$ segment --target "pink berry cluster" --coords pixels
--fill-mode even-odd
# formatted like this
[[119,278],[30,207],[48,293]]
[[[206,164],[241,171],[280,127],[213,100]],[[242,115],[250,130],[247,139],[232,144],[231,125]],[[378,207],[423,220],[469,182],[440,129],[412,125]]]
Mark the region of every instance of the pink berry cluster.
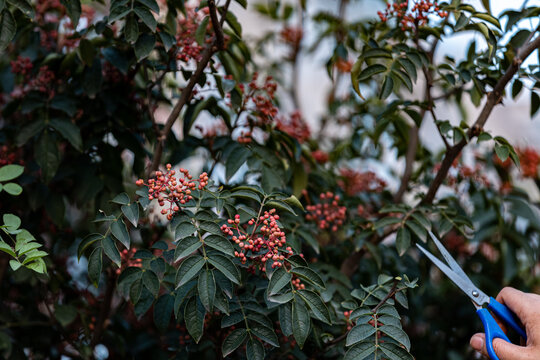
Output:
[[10,62],[11,68],[12,73],[22,75],[26,80],[29,77],[33,68],[33,65],[29,57],[23,57],[19,55],[16,60],[14,60]]
[[[20,73],[25,75],[24,83],[16,85],[10,95],[13,98],[21,98],[33,90],[47,94],[50,100],[54,97],[56,92],[54,88],[56,81],[56,77],[53,71],[49,70],[48,66],[44,65],[39,68],[39,71],[35,77],[31,78],[27,75],[26,70]],[[12,64],[17,70],[22,70],[21,66],[25,66],[28,70],[28,65],[23,65],[25,62],[24,59],[22,63]]]
[[272,76],[267,76],[260,85],[259,75],[256,71],[253,75],[252,80],[248,83],[247,87],[243,84],[238,84],[238,87],[243,95],[243,100],[240,111],[244,111],[247,110],[255,116],[258,123],[261,124],[270,124],[278,113],[278,109],[274,103],[275,93],[277,89],[277,83],[274,81]]
[[282,29],[280,33],[280,36],[284,41],[286,43],[294,48],[298,48],[302,39],[303,35],[303,31],[301,27],[299,27],[287,26]]
[[288,119],[281,117],[277,117],[276,128],[282,131],[297,139],[301,144],[310,138],[311,134],[310,130],[307,124],[303,118],[300,111],[294,111]]
[[[176,38],[178,50],[177,56],[177,60],[185,62],[192,60],[198,61],[201,59],[203,48],[196,40],[195,36],[198,28],[204,16],[208,15],[208,8],[204,8],[199,11],[195,11],[195,8],[186,6],[186,15],[178,20],[178,29]],[[207,30],[212,28],[210,23]],[[206,41],[212,41],[209,37]]]
[[343,224],[346,217],[346,207],[339,205],[340,196],[331,192],[321,193],[319,197],[320,201],[318,204],[306,206],[307,213],[306,218],[309,221],[314,221],[320,229],[330,229],[335,232]]
[[311,155],[312,155],[315,161],[320,164],[324,164],[329,161],[329,154],[321,150],[317,149],[318,150],[313,151]]
[[23,155],[22,152],[22,148],[19,148],[11,149],[6,145],[4,145],[0,147],[0,167],[10,164],[15,164],[24,165]]
[[221,230],[225,235],[230,236],[232,241],[239,246],[239,251],[235,251],[235,256],[238,257],[243,264],[247,263],[248,257],[258,264],[261,271],[265,272],[265,265],[267,261],[272,261],[272,268],[282,267],[284,259],[293,254],[293,250],[290,246],[286,246],[286,237],[284,232],[280,227],[278,223],[279,217],[275,209],[271,209],[257,218],[252,218],[245,225],[240,224],[240,215],[235,215],[235,219],[228,219],[227,223],[221,226]]
[[344,311],[343,314],[344,315],[347,326],[347,331],[350,331],[354,325],[354,323],[351,319],[350,321],[350,315],[352,314],[352,310],[348,310],[350,311]]
[[298,291],[299,290],[305,289],[305,284],[301,283],[301,280],[299,278],[295,277],[291,282],[295,287]]
[[133,257],[138,249],[132,248],[129,250],[125,249],[121,251],[120,256],[121,254],[121,261],[122,267],[117,269],[115,271],[117,275],[120,275],[121,271],[126,268],[129,267],[142,267],[142,259],[133,259]]
[[526,148],[518,150],[518,154],[520,161],[522,176],[526,178],[538,178],[538,167],[540,164],[540,155],[534,148],[530,147],[526,147]]
[[435,14],[442,18],[446,18],[448,16],[448,12],[441,10],[436,0],[432,1],[428,0],[416,0],[411,2],[413,2],[412,6],[409,6],[409,0],[404,1],[388,2],[384,12],[378,10],[378,15],[382,22],[386,22],[390,17],[396,17],[401,28],[404,32],[405,30],[415,28],[426,25],[430,14]]
[[361,172],[346,168],[340,169],[340,175],[342,179],[338,180],[338,185],[350,196],[363,192],[376,192],[374,193],[382,192],[387,185],[385,181],[377,177],[375,173],[371,171]]
[[200,175],[198,180],[193,180],[192,174],[191,176],[188,170],[181,168],[179,171],[184,177],[175,177],[176,171],[172,169],[171,164],[166,164],[166,172],[157,171],[154,179],[149,179],[147,184],[141,179],[136,181],[136,186],[141,186],[146,185],[149,189],[149,200],[157,199],[160,206],[164,207],[167,201],[168,207],[162,209],[160,214],[167,215],[167,220],[171,220],[175,213],[180,212],[180,206],[185,204],[193,198],[191,194],[194,189],[202,190],[208,183],[209,178],[205,172]]

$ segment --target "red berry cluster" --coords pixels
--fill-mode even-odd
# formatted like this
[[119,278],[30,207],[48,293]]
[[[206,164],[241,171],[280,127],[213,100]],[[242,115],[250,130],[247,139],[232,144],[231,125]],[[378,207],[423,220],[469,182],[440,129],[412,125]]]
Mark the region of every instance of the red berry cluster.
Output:
[[9,150],[11,149],[6,145],[4,145],[0,147],[0,167],[10,164],[15,164],[24,165],[24,161],[22,158],[22,148],[17,148],[13,150]]
[[116,274],[120,276],[121,271],[128,267],[142,267],[142,259],[132,259],[135,254],[137,250],[135,248],[131,248],[130,250],[125,249],[120,253],[121,255],[121,261],[122,267],[117,269],[116,270]]
[[301,27],[295,27],[290,26],[283,28],[280,33],[281,38],[286,44],[291,46],[295,50],[299,48],[303,35],[303,31]]
[[432,1],[426,0],[414,0],[412,7],[409,8],[409,0],[404,1],[388,2],[384,12],[378,10],[378,14],[382,22],[386,22],[390,17],[396,17],[401,28],[404,32],[405,30],[415,28],[426,25],[430,14],[437,14],[440,18],[445,18],[448,16],[448,12],[441,10],[436,0]]
[[474,181],[485,186],[490,186],[490,182],[488,178],[487,178],[485,174],[485,170],[484,166],[480,164],[476,164],[474,168],[464,165],[459,168],[459,175],[464,179],[469,179]]
[[354,325],[354,323],[351,319],[350,321],[350,315],[352,314],[352,310],[348,310],[350,311],[344,311],[343,314],[344,315],[347,326],[347,331],[350,331]]
[[306,219],[310,221],[315,221],[317,225],[320,229],[330,229],[335,232],[343,224],[346,217],[346,206],[339,206],[340,195],[336,195],[331,192],[321,193],[319,197],[321,202],[315,205],[310,205],[306,206],[307,213]]
[[234,219],[228,219],[227,224],[222,224],[221,229],[224,234],[231,237],[231,240],[241,249],[235,252],[235,256],[239,258],[244,265],[247,261],[248,257],[258,264],[261,271],[265,272],[265,265],[267,261],[272,261],[272,268],[282,267],[284,259],[293,254],[292,248],[286,245],[286,237],[284,232],[280,227],[278,223],[279,217],[275,209],[271,209],[257,218],[253,218],[243,225],[240,224],[240,216],[236,214]]
[[48,66],[45,65],[40,67],[39,71],[36,77],[30,79],[27,76],[24,80],[25,84],[15,86],[13,91],[11,92],[10,96],[14,98],[20,98],[24,96],[28,93],[32,91],[36,91],[48,94],[48,99],[52,99],[55,95],[54,87],[56,78],[53,71],[49,70]]
[[522,176],[528,178],[538,178],[538,166],[540,163],[540,155],[533,147],[528,147],[524,149],[519,149],[518,152],[519,157],[521,166]]
[[309,139],[311,135],[310,130],[307,124],[304,120],[300,111],[296,110],[291,114],[289,120],[282,117],[277,118],[276,128],[284,132],[297,139],[301,143]]
[[11,68],[12,73],[17,74],[23,75],[24,79],[28,79],[33,68],[33,65],[29,57],[23,57],[19,55],[16,60],[14,60],[10,62]]
[[[208,13],[208,8],[204,8],[199,11],[195,11],[193,7],[186,7],[186,15],[178,20],[178,29],[176,38],[178,50],[177,56],[177,60],[185,62],[192,60],[198,61],[201,59],[203,48],[197,41],[195,37],[198,28],[203,19]],[[211,29],[211,24],[208,24],[207,31]],[[205,41],[212,41],[209,37]]]
[[161,214],[166,215],[168,220],[171,220],[175,213],[180,212],[180,207],[192,199],[192,191],[196,189],[202,190],[208,183],[209,178],[205,172],[200,175],[198,180],[193,180],[188,170],[181,168],[179,171],[184,177],[175,177],[176,171],[172,169],[171,164],[166,164],[166,172],[156,171],[156,179],[149,179],[147,184],[141,179],[136,181],[136,186],[141,186],[146,185],[149,189],[149,200],[157,199],[160,206],[164,207],[166,202],[169,203],[168,208],[161,209]]
[[255,116],[259,123],[265,124],[269,124],[278,113],[278,109],[274,104],[275,93],[277,89],[277,83],[274,81],[272,76],[267,76],[262,84],[259,86],[259,76],[257,72],[255,72],[247,87],[243,84],[238,84],[238,87],[243,95],[243,103],[242,101],[241,111],[248,110]]
[[387,185],[385,181],[377,177],[375,173],[371,171],[361,172],[346,168],[340,169],[340,176],[343,178],[338,181],[338,185],[350,196],[363,192],[382,192]]
[[349,60],[341,59],[343,58],[338,58],[338,59],[335,63],[335,65],[339,72],[346,73],[350,73],[352,69],[353,65],[353,62]]
[[252,142],[253,138],[252,137],[251,131],[245,131],[247,132],[242,131],[241,132],[238,138],[237,139],[238,143],[244,144],[248,144]]
[[319,149],[312,152],[312,155],[316,162],[320,163],[318,164],[323,164],[329,161],[329,154]]
[[305,284],[301,283],[301,280],[298,278],[294,277],[292,281],[290,282],[297,288],[295,289],[300,290],[305,289]]

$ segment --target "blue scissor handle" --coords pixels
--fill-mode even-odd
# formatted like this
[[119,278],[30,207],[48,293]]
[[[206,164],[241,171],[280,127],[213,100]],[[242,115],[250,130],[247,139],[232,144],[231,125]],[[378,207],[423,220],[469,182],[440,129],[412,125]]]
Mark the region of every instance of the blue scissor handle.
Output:
[[[493,340],[496,338],[500,338],[508,342],[511,342],[506,335],[494,319],[488,309],[483,308],[476,311],[481,320],[483,324],[485,332],[486,344],[487,351],[489,356],[492,360],[499,360],[493,348]],[[504,305],[498,304],[502,306]]]
[[506,306],[500,303],[491,296],[489,303],[487,307],[493,313],[501,320],[503,321],[520,335],[526,342],[527,336],[525,331],[521,325],[519,321],[513,312]]

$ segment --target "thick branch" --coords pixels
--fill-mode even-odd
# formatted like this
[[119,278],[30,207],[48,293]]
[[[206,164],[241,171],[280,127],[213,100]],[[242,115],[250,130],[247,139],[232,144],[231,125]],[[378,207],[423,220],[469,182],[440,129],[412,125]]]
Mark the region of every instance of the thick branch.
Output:
[[209,10],[210,14],[210,17],[215,34],[216,38],[216,45],[219,50],[223,50],[225,48],[225,44],[223,30],[221,24],[218,19],[216,5],[214,0],[209,0],[208,3]]
[[[540,35],[533,40],[527,43],[519,49],[512,63],[507,69],[504,74],[499,80],[491,92],[488,94],[486,102],[482,110],[474,124],[467,132],[467,137],[470,139],[480,134],[494,107],[501,102],[505,87],[518,71],[523,61],[535,50],[540,47]],[[446,153],[440,168],[428,190],[426,195],[422,202],[424,204],[430,204],[432,203],[439,188],[446,177],[449,170],[453,162],[467,143],[467,139],[463,139],[445,152]]]
[[[223,37],[222,27],[231,1],[228,0],[224,6],[222,16],[219,22],[212,20],[215,33],[216,31],[216,40],[212,43],[203,51],[201,59],[198,63],[195,71],[191,76],[186,86],[182,91],[176,104],[168,117],[164,127],[158,136],[157,143],[154,153],[152,163],[150,167],[147,171],[146,177],[150,176],[152,172],[156,171],[161,161],[165,142],[175,122],[179,116],[183,108],[190,99],[194,87],[198,82],[206,67],[215,53],[220,49],[219,42],[219,32]],[[210,13],[216,15],[214,11],[210,8]],[[215,11],[215,4],[213,0],[208,3],[214,3],[214,9]]]

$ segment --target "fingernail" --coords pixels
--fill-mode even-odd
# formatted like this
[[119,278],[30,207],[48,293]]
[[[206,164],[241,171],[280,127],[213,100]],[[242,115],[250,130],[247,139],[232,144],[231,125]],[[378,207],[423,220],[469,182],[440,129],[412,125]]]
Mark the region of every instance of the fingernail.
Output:
[[471,339],[470,344],[475,350],[481,350],[483,347],[483,340],[481,337],[477,336],[473,336]]

